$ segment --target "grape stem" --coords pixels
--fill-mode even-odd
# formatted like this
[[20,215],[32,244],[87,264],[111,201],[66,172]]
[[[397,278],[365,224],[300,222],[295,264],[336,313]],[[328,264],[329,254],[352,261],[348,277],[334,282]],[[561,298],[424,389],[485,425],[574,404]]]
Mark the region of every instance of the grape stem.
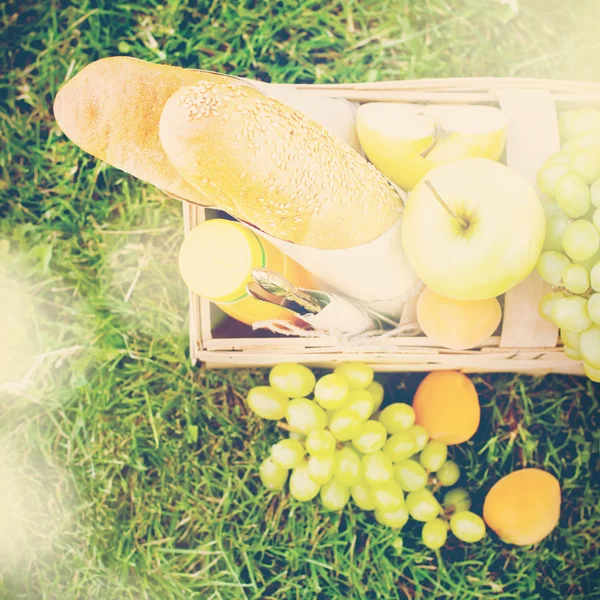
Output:
[[277,427],[289,432],[300,434],[302,434],[302,432],[297,429],[292,427],[286,423],[282,421],[277,422]]
[[425,180],[424,182],[426,186],[430,189],[436,199],[442,206],[451,216],[459,221],[464,229],[468,229],[469,223],[465,219],[454,212],[442,198],[434,187],[429,180]]

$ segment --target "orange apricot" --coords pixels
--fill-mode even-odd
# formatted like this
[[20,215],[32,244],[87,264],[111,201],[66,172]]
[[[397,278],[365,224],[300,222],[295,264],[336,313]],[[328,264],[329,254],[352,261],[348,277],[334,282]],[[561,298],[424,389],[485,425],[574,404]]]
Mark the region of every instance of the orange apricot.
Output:
[[469,301],[447,298],[427,287],[421,293],[417,302],[416,310],[418,323],[425,335],[437,345],[456,350],[470,349],[479,345],[492,335],[496,330],[501,321],[502,313],[500,304],[496,298]]
[[449,445],[459,444],[471,438],[477,430],[480,420],[480,406],[477,392],[473,383],[465,374],[455,371],[436,371],[426,376],[417,389],[413,401],[413,407],[416,416],[415,423],[424,427],[430,438],[439,440]]
[[521,546],[536,544],[550,534],[559,522],[561,498],[561,491],[559,482],[551,473],[535,468],[526,468],[512,472],[499,480],[490,490],[485,499],[483,509],[483,517],[487,525],[505,542]]

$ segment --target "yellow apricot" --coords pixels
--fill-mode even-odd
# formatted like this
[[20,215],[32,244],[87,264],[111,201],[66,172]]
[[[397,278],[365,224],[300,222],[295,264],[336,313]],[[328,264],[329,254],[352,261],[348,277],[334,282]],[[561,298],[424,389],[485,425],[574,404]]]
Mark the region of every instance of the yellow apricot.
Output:
[[436,371],[426,376],[419,386],[415,394],[412,405],[415,412],[415,422],[426,430],[431,439],[439,440],[449,445],[459,444],[471,438],[477,430],[480,420],[480,406],[477,392],[473,383],[465,374],[455,371]]
[[425,288],[417,300],[417,320],[425,335],[438,345],[455,350],[469,349],[479,345],[493,334],[501,321],[502,313],[500,304],[496,298],[466,301],[447,298],[437,293],[430,288]]
[[535,468],[527,468],[513,472],[499,480],[490,490],[485,499],[483,509],[483,517],[487,525],[505,542],[521,546],[536,544],[550,534],[559,522],[561,498],[560,483],[551,473]]

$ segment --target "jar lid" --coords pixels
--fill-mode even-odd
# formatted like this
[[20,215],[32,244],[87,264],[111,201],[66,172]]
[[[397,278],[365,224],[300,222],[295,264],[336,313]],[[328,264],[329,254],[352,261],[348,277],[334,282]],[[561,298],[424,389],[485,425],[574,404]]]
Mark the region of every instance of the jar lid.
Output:
[[267,258],[264,246],[256,235],[238,222],[221,219],[212,219],[197,225],[186,237],[179,252],[179,266],[182,277],[190,289],[198,295],[219,303],[235,302],[247,296],[246,284],[252,280],[251,273],[253,268],[266,265]]

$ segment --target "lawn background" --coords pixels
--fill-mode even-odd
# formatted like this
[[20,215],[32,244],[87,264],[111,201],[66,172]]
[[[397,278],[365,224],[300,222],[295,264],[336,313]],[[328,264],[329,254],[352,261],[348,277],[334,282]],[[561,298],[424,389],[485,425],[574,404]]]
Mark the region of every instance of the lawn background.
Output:
[[[397,535],[351,507],[338,514],[323,514],[316,504],[302,505],[285,496],[266,493],[257,483],[256,467],[278,435],[275,428],[248,414],[242,401],[249,386],[264,382],[265,370],[205,372],[188,363],[186,291],[176,269],[176,256],[182,237],[181,207],[152,188],[91,158],[63,137],[52,118],[52,100],[62,83],[93,59],[122,53],[155,62],[207,69],[279,82],[335,82],[454,76],[528,76],[600,80],[600,7],[597,0],[521,0],[510,5],[494,0],[199,1],[136,2],[8,0],[0,10],[0,598],[134,599],[493,598],[537,599],[598,598],[598,389],[584,379],[555,376],[539,379],[509,375],[474,377],[482,401],[482,426],[474,439],[453,452],[464,466],[463,482],[473,491],[477,511],[491,484],[516,466],[540,466],[559,476],[564,491],[560,527],[536,548],[507,547],[490,534],[482,544],[469,548],[453,539],[438,556],[420,546],[418,527],[403,530],[404,551],[396,553]],[[383,376],[389,399],[409,401],[420,376]]]

